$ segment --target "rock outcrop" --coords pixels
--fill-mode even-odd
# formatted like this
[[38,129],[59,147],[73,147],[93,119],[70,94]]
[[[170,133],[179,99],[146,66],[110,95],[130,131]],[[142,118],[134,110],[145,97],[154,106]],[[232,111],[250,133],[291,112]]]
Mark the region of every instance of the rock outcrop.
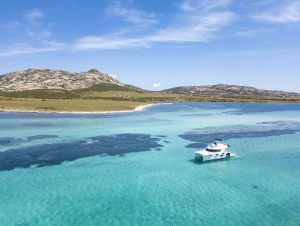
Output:
[[28,90],[45,89],[70,90],[81,89],[91,87],[91,86],[103,83],[113,84],[121,86],[125,86],[124,84],[111,76],[111,75],[100,72],[97,70],[93,69],[86,72],[74,73],[69,72],[61,70],[37,69],[28,69],[23,71],[17,72],[8,73],[0,77],[0,91],[9,92]]
[[300,96],[300,93],[271,90],[265,90],[247,86],[228,85],[222,84],[217,84],[219,85],[197,86],[187,86],[177,87],[165,90],[162,91],[165,92],[171,93],[188,94],[192,94],[211,95],[229,97],[236,97],[243,96],[256,97],[254,96],[260,97],[264,96],[281,97],[287,97]]

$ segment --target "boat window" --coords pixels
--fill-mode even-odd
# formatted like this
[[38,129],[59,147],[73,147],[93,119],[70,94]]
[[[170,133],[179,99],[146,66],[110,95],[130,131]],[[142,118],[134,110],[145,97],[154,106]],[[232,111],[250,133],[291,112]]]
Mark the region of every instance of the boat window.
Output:
[[220,152],[222,150],[218,149],[213,149],[207,148],[206,151],[211,152]]

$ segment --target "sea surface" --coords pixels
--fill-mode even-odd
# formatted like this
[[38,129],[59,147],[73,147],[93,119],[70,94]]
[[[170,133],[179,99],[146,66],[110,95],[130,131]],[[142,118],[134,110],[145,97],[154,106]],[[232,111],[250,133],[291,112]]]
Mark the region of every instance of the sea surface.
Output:
[[[176,104],[152,106],[141,112],[98,115],[0,113],[0,225],[7,226],[64,226],[120,225],[182,226],[207,225],[214,226],[247,225],[251,226],[260,225],[300,225],[300,105],[239,103],[176,103]],[[205,146],[216,138],[223,138],[225,143],[230,144],[235,156],[229,160],[224,160],[200,164],[194,161],[194,151]]]

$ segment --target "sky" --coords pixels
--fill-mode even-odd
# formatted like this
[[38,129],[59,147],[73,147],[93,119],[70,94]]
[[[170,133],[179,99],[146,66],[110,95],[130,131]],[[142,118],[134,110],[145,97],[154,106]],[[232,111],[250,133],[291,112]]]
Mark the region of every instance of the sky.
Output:
[[86,71],[93,68],[115,76],[124,83],[135,85],[145,89],[159,90],[177,86],[190,85],[233,84],[254,86],[258,88],[275,89],[300,92],[300,0],[135,0],[22,0],[1,0],[0,7],[0,74],[32,68],[46,68],[67,70],[73,72]]

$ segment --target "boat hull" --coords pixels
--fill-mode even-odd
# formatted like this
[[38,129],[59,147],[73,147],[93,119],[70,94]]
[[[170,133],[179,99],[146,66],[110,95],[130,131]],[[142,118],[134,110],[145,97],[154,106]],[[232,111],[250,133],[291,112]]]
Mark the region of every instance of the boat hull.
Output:
[[230,158],[230,153],[215,153],[206,155],[204,154],[199,153],[195,153],[195,160],[204,162],[206,161],[210,161],[223,159]]

